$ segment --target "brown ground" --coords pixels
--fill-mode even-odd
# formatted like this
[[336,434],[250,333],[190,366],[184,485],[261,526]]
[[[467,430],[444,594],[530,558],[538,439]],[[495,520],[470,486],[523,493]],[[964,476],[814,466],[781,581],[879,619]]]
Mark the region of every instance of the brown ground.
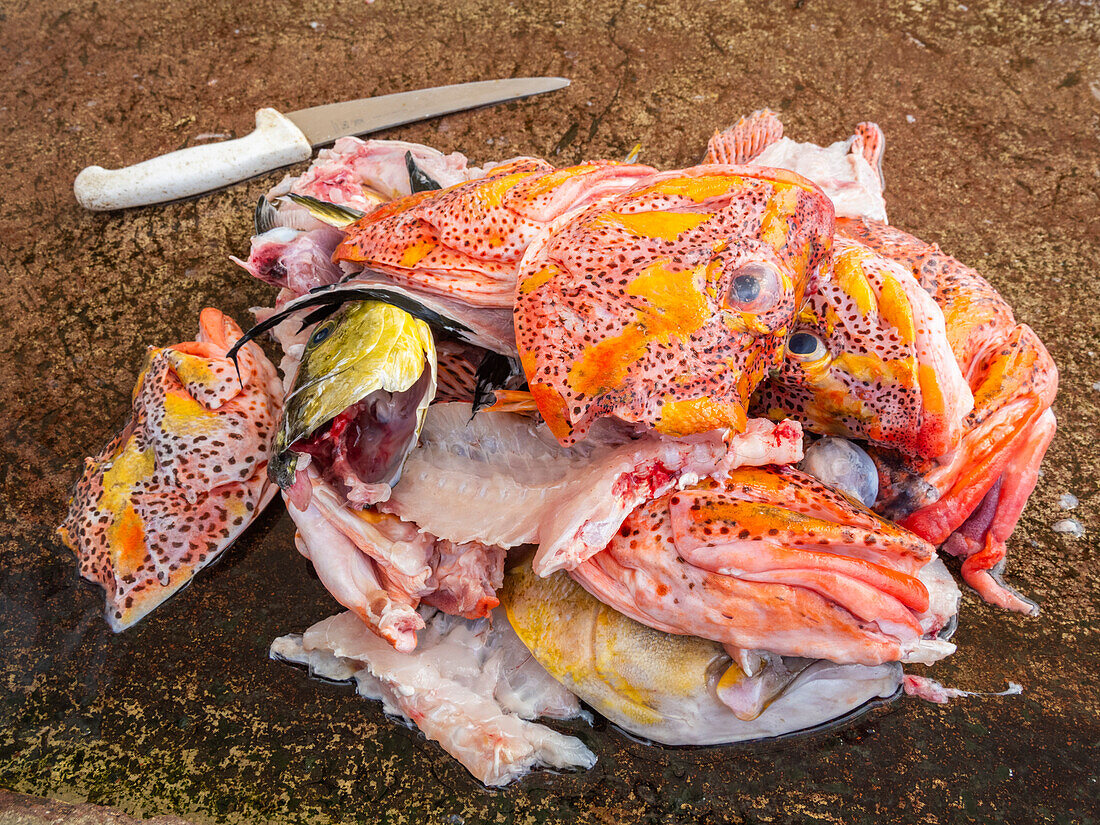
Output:
[[[38,795],[119,806],[131,815],[178,814],[200,821],[383,822],[1091,822],[1100,808],[1099,577],[1095,564],[1100,494],[1094,456],[1100,353],[1100,8],[1092,2],[821,2],[492,2],[477,0],[276,3],[215,0],[29,3],[7,0],[0,7],[0,157],[7,173],[0,204],[0,244],[6,269],[0,362],[0,508],[0,785]],[[1059,433],[1011,548],[1010,579],[1044,606],[1038,619],[1005,614],[966,596],[958,653],[936,671],[949,684],[981,690],[1023,683],[1022,697],[961,700],[945,708],[904,700],[839,733],[769,747],[669,750],[639,745],[606,728],[581,732],[601,762],[581,776],[540,775],[500,793],[486,793],[434,745],[384,719],[378,708],[264,657],[271,638],[327,616],[335,607],[292,548],[290,521],[274,506],[213,570],[135,629],[115,638],[101,620],[102,594],[76,577],[73,559],[52,534],[81,465],[121,424],[144,346],[189,338],[201,307],[214,303],[240,318],[272,294],[226,261],[247,249],[252,203],[283,173],[273,173],[201,199],[114,214],[85,213],[73,201],[71,181],[85,164],[121,165],[193,143],[202,133],[246,133],[258,106],[293,108],[468,79],[558,73],[574,80],[567,92],[398,130],[391,135],[464,152],[477,161],[524,153],[566,163],[594,157],[620,157],[641,140],[644,161],[672,167],[695,162],[712,130],[764,105],[779,112],[793,137],[824,142],[845,137],[859,119],[877,120],[887,132],[888,202],[894,222],[980,268],[1045,340],[1060,368]],[[1061,492],[1075,493],[1084,539],[1052,533]]]

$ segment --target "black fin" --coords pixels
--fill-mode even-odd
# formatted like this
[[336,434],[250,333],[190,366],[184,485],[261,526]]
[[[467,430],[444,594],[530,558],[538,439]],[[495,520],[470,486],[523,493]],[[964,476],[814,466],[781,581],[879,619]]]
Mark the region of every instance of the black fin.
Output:
[[257,202],[254,212],[254,220],[255,234],[259,235],[265,233],[277,225],[277,211],[266,196],[261,195]]
[[410,150],[405,153],[405,162],[409,177],[411,193],[415,194],[420,192],[427,191],[441,190],[443,187],[436,181],[419,168],[414,159]]
[[471,419],[479,412],[495,403],[495,390],[504,388],[511,378],[521,374],[521,368],[519,363],[516,359],[488,350],[483,357],[476,371],[476,383],[471,415]]

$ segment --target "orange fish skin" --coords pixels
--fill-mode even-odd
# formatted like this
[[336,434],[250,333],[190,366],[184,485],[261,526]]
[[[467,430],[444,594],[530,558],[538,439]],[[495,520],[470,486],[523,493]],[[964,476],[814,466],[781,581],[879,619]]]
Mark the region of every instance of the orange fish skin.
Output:
[[915,460],[880,452],[872,454],[880,468],[880,509],[916,533],[963,559],[963,579],[990,603],[1019,612],[1035,615],[1038,606],[1000,581],[993,571],[1005,563],[1009,538],[1037,481],[1038,469],[1057,427],[1051,407],[1057,392],[1058,370],[1047,349],[1029,326],[1017,323],[1010,306],[981,275],[941,250],[902,231],[876,221],[865,219],[842,221],[838,230],[909,268],[943,310],[950,345],[964,375],[968,377],[976,404],[963,423],[963,434],[957,450],[942,459]]
[[605,549],[571,570],[570,575],[600,600],[632,618],[658,630],[710,639],[737,648],[766,650],[783,655],[871,665],[892,661],[928,661],[949,654],[954,647],[925,636],[948,623],[949,615],[930,615],[929,591],[916,573],[935,557],[933,547],[791,467],[735,468],[725,483],[708,482],[651,500],[634,510]]
[[[702,166],[658,174],[631,189],[557,221],[529,247],[520,265],[515,302],[515,327],[521,359],[541,410],[555,420],[554,433],[564,446],[582,439],[594,420],[609,415],[674,435],[745,426],[748,396],[778,362],[789,325],[826,266],[834,230],[833,208],[826,195],[806,179],[787,171],[731,166]],[[540,398],[554,403],[546,410]]]
[[517,265],[532,240],[553,220],[598,198],[625,190],[656,171],[648,166],[600,161],[556,170],[541,159],[519,158],[495,167],[486,176],[441,190],[418,193],[381,206],[346,228],[347,237],[336,249],[333,260],[359,264],[390,277],[395,283],[435,294],[449,296],[480,307],[512,308]]
[[282,411],[282,389],[274,368],[257,345],[249,342],[239,353],[240,378],[225,354],[243,333],[234,321],[214,308],[203,310],[197,340],[150,350],[134,391],[130,422],[97,456],[86,460],[84,473],[74,489],[66,519],[59,529],[60,538],[77,556],[82,577],[101,585],[106,592],[106,619],[116,633],[131,626],[188,583],[198,571],[215,560],[269,502],[276,488],[266,479],[267,454]]

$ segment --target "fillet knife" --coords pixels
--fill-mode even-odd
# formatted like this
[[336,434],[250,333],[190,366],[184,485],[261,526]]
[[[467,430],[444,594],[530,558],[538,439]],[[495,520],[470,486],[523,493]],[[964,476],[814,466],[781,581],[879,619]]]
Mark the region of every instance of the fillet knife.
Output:
[[256,111],[256,129],[242,138],[189,147],[120,169],[110,170],[97,166],[86,167],[77,177],[73,186],[78,202],[87,209],[102,211],[161,203],[213,190],[310,157],[313,149],[345,136],[360,135],[464,110],[523,98],[567,87],[570,81],[560,77],[500,79],[457,84],[318,106],[284,115],[271,107]]

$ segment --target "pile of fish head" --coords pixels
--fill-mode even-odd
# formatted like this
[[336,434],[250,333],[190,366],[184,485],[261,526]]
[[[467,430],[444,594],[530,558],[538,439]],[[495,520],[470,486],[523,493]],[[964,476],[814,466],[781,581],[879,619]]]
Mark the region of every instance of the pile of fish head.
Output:
[[436,387],[436,354],[431,330],[425,322],[388,303],[367,300],[344,303],[316,326],[308,341],[292,388],[287,397],[270,467],[272,479],[286,490],[294,484],[296,471],[307,466],[302,457],[308,455],[321,476],[353,503],[364,507],[398,481],[405,458],[415,445],[428,406],[434,398]]
[[529,246],[519,266],[515,306],[517,341],[524,370],[539,411],[558,440],[565,446],[583,438],[594,420],[608,415],[677,437],[722,428],[744,429],[749,396],[769,371],[778,365],[791,323],[828,262],[834,226],[833,206],[817,186],[796,174],[781,170],[713,165],[654,175],[627,191],[555,222]]

